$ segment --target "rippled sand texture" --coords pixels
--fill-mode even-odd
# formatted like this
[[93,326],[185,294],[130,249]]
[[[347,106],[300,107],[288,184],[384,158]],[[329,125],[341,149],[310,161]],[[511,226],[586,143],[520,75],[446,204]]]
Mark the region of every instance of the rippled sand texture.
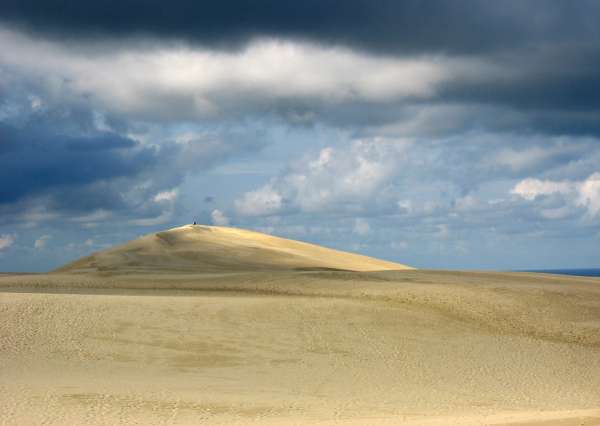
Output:
[[[545,424],[599,424],[600,392],[600,284],[597,280],[524,274],[497,274],[410,271],[371,273],[335,272],[288,272],[161,276],[92,277],[69,274],[0,277],[0,424],[4,424],[378,424],[492,424],[549,419]],[[563,413],[539,413],[559,410]]]
[[[270,240],[258,245],[260,238],[206,242],[201,230],[185,228],[166,231],[166,236],[149,236],[76,262],[52,274],[0,275],[0,425],[306,425],[449,425],[600,425],[600,279],[518,273],[479,273],[405,270],[369,271],[380,261],[333,252],[328,259],[321,250],[284,243],[279,254]],[[269,267],[277,259],[279,267]]]

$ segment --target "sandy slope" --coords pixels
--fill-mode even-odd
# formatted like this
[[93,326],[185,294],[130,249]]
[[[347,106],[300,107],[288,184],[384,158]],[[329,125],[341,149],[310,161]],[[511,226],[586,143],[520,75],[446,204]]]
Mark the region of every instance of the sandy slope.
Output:
[[153,271],[160,272],[171,271],[230,272],[234,271],[328,269],[337,269],[363,271],[413,269],[403,265],[359,255],[330,249],[315,245],[236,228],[193,225],[187,225],[154,234],[150,234],[117,247],[84,258],[67,265],[58,271],[67,272],[113,271],[126,272]]
[[600,424],[600,284],[597,280],[524,274],[460,273],[424,271],[395,272],[271,272],[226,274],[136,275],[103,277],[74,274],[0,276],[0,424],[456,424],[528,424],[544,418],[556,425]]
[[[190,261],[202,250],[194,249],[193,239],[205,230],[188,232],[170,231],[165,244],[149,236],[67,267],[78,272],[31,275],[0,275],[0,425],[200,425],[449,425],[600,425],[600,280],[537,274],[481,273],[406,270],[369,272],[314,270],[320,249],[269,238],[253,252],[272,255],[253,258],[266,261],[251,272],[241,256],[261,239],[249,233],[248,241],[237,241],[238,251],[228,251],[229,270],[212,251],[196,273]],[[273,244],[283,244],[285,267],[267,268],[276,257]],[[333,253],[326,261],[344,263],[347,255]],[[203,236],[201,245],[217,247]],[[176,253],[187,253],[185,260],[178,260]],[[176,273],[175,264],[187,266]]]

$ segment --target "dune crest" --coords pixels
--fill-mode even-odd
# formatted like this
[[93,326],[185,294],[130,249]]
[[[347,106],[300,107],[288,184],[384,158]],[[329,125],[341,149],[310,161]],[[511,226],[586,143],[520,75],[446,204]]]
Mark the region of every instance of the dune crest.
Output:
[[80,259],[59,268],[54,272],[103,272],[126,273],[146,271],[217,272],[226,272],[266,270],[317,270],[321,269],[359,271],[398,270],[415,269],[405,265],[356,254],[331,249],[316,245],[237,228],[196,225],[186,225],[142,237],[126,243]]

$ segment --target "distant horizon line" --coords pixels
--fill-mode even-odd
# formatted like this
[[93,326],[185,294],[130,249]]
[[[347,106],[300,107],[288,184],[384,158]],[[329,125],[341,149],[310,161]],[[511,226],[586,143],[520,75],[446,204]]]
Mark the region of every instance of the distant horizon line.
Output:
[[[600,267],[590,267],[568,268],[557,268],[545,269],[541,268],[531,269],[511,269],[507,270],[497,269],[471,269],[467,268],[461,269],[431,268],[424,267],[426,268],[416,268],[423,270],[457,271],[464,271],[475,272],[479,271],[484,272],[514,272],[549,273],[562,275],[583,276],[591,276],[600,277]],[[0,275],[43,274],[50,272],[50,271],[39,272],[21,271],[0,271]]]
[[600,267],[592,267],[588,268],[564,268],[542,269],[530,269],[524,270],[522,269],[518,270],[514,270],[514,272],[522,272],[545,273],[549,273],[563,275],[577,276],[600,277]]

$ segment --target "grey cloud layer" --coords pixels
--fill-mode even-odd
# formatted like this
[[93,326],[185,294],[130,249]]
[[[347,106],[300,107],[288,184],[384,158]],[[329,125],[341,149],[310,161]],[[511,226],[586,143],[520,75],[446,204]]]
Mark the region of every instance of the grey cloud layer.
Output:
[[112,117],[158,122],[213,121],[276,116],[293,125],[323,123],[364,132],[399,134],[414,136],[459,134],[469,130],[512,131],[558,135],[598,135],[600,131],[600,73],[600,40],[589,38],[566,44],[545,44],[535,47],[519,46],[500,52],[469,56],[432,55],[425,52],[415,56],[371,55],[335,46],[325,46],[274,39],[256,41],[237,51],[217,51],[164,42],[151,45],[125,44],[113,50],[98,49],[91,44],[79,46],[36,39],[14,31],[0,28],[0,62],[4,68],[36,80],[50,80],[58,91],[88,98],[94,107],[110,112]]
[[600,6],[594,0],[532,0],[528,1],[508,0],[497,2],[470,0],[451,2],[440,0],[381,0],[376,2],[365,0],[319,0],[289,1],[269,0],[257,2],[229,0],[217,2],[202,2],[190,0],[177,0],[166,3],[158,0],[124,0],[117,3],[107,0],[98,0],[90,2],[66,2],[58,0],[4,0],[0,6],[0,15],[5,22],[21,25],[30,30],[66,38],[80,37],[97,38],[105,37],[142,36],[174,38],[219,47],[239,46],[256,37],[298,38],[328,44],[336,44],[380,52],[408,52],[477,53],[543,43],[576,42],[598,36],[597,22]]

